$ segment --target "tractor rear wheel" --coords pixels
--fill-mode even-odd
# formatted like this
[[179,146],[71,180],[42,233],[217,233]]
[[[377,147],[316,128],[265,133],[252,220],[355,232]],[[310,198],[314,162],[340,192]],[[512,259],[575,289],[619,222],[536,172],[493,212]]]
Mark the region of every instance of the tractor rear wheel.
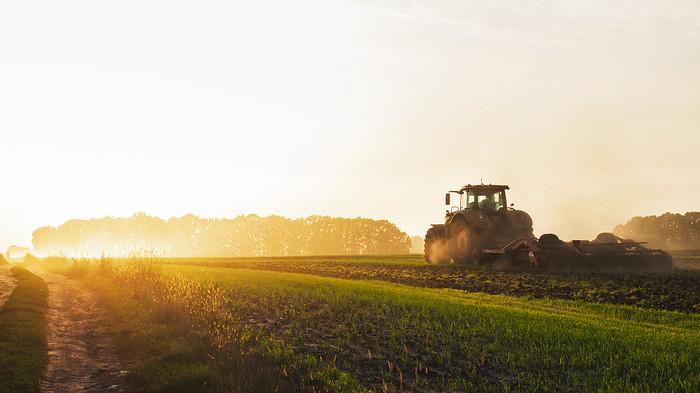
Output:
[[449,238],[450,254],[455,264],[462,264],[471,263],[477,265],[481,265],[483,261],[481,253],[482,245],[482,241],[476,229],[470,226],[463,220],[453,222],[449,232]]

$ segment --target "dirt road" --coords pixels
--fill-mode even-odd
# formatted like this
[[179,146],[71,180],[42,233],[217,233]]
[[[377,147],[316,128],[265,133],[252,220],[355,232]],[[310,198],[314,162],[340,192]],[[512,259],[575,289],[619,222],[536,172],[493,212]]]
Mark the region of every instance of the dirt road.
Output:
[[78,281],[60,275],[49,273],[38,267],[30,269],[46,281],[49,295],[48,300],[48,364],[46,374],[41,384],[42,392],[121,392],[128,391],[124,379],[127,364],[112,351],[111,341],[100,326],[101,310],[95,296]]
[[9,297],[13,290],[16,284],[16,281],[10,272],[10,265],[2,265],[0,268],[0,308]]

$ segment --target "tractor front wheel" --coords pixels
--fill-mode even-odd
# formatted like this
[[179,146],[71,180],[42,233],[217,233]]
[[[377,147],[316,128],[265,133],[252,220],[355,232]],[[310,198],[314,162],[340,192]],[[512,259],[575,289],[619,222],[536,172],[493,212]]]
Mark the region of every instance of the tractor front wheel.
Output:
[[424,244],[424,254],[426,262],[433,264],[442,264],[450,262],[450,256],[447,249],[447,244],[444,225],[436,225],[429,229],[426,234]]

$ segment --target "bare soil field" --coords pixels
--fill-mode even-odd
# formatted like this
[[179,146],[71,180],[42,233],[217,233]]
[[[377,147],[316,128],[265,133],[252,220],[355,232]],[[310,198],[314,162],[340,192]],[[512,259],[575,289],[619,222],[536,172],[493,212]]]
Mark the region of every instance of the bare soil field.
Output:
[[670,253],[673,258],[674,266],[679,269],[700,270],[700,250],[682,250],[678,251],[671,251]]
[[78,281],[64,276],[47,272],[36,266],[31,269],[46,281],[49,292],[49,306],[47,314],[48,326],[48,364],[45,376],[41,383],[42,391],[53,392],[124,392],[128,390],[124,380],[125,371],[128,365],[113,352],[110,339],[104,332],[100,324],[102,312],[95,296]]

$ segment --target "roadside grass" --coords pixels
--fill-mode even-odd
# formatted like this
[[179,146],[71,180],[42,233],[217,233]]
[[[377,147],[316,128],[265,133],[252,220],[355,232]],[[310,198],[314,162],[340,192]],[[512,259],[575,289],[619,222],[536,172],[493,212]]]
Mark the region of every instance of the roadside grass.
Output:
[[46,334],[47,324],[45,314],[47,306],[48,290],[44,281],[21,266],[12,266],[11,271],[18,281],[12,293],[0,310],[0,392],[40,392],[40,381],[47,363],[47,347]]
[[[142,362],[132,369],[133,378],[149,391],[163,391],[180,386],[180,391],[409,391],[615,391],[636,392],[700,390],[700,315],[564,300],[540,300],[443,289],[419,288],[374,281],[356,281],[289,273],[151,263],[154,261],[114,261],[107,259],[62,264],[101,290],[109,302],[107,322],[123,351],[137,354]],[[166,385],[178,378],[195,382]]]
[[115,261],[109,258],[72,260],[54,257],[44,259],[41,263],[44,268],[52,272],[71,276],[82,280],[98,295],[106,311],[104,323],[107,332],[113,337],[116,350],[128,359],[135,360],[127,376],[129,382],[138,392],[247,392],[283,390],[287,382],[260,356],[244,354],[226,363],[224,368],[212,355],[212,345],[207,332],[196,328],[192,319],[179,305],[166,301],[172,295],[163,287],[162,270],[151,258],[134,258]]

